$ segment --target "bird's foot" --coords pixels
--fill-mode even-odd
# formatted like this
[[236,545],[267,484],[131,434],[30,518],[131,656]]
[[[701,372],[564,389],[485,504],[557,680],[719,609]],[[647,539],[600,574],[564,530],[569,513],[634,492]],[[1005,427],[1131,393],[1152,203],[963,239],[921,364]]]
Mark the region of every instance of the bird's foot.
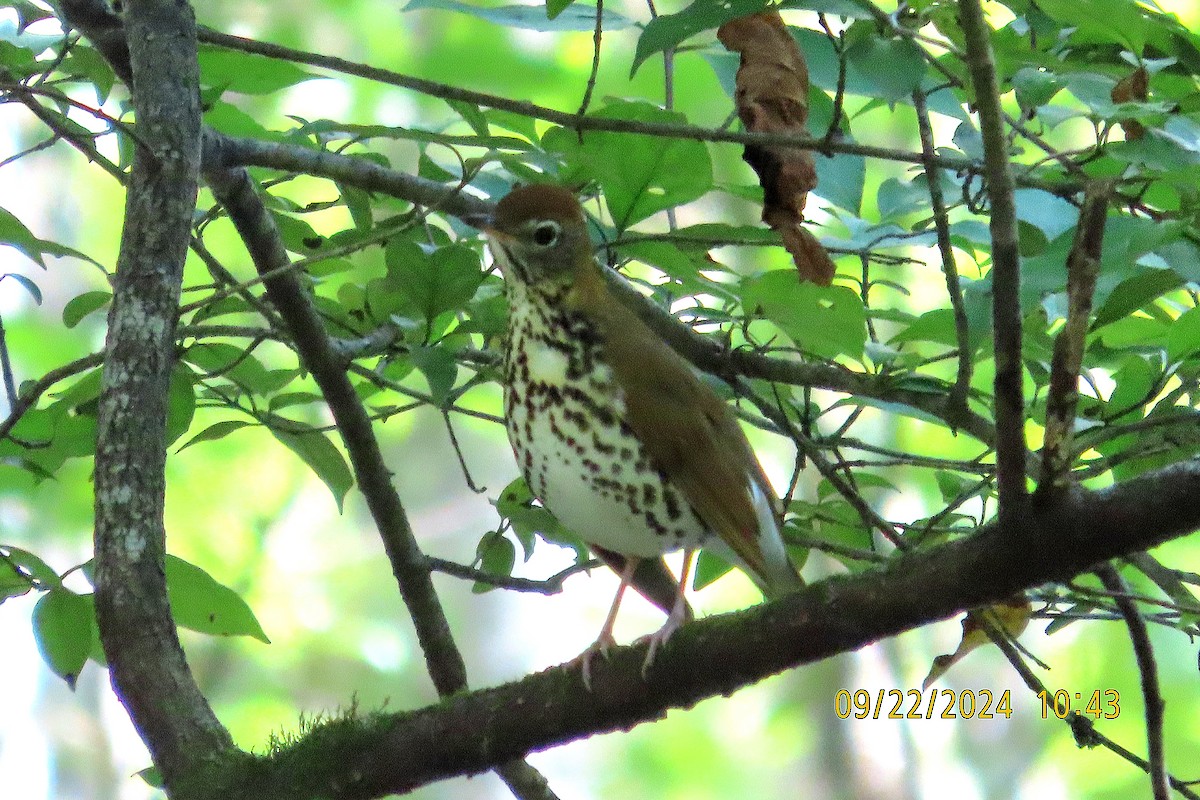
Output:
[[591,667],[594,656],[599,655],[607,661],[609,657],[609,649],[617,644],[614,638],[609,631],[603,631],[596,641],[591,644],[577,659],[580,663],[582,680],[585,688],[590,694],[592,690]]
[[660,629],[648,637],[648,651],[641,670],[643,679],[646,679],[660,648],[665,645],[671,636],[687,621],[688,611],[686,604],[679,602],[674,606],[666,621]]

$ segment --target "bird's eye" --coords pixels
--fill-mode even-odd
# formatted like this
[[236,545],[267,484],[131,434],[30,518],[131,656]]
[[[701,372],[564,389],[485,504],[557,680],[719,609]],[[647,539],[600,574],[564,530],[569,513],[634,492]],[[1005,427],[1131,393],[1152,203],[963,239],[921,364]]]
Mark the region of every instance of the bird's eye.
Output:
[[556,222],[552,220],[547,220],[538,223],[533,229],[532,236],[534,244],[541,248],[548,248],[554,246],[558,241],[561,231],[561,226]]

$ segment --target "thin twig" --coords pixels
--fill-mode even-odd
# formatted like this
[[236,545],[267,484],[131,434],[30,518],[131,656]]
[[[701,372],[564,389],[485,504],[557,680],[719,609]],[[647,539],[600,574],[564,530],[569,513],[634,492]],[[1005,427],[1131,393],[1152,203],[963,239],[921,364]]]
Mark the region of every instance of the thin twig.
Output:
[[465,482],[469,490],[477,494],[481,494],[487,491],[487,487],[478,487],[472,477],[463,452],[454,429],[449,409],[442,409],[443,420],[454,452],[456,456]]
[[7,438],[12,430],[24,415],[32,408],[43,393],[60,381],[101,365],[103,361],[103,353],[94,353],[52,370],[31,384],[25,385],[10,409],[9,414],[0,424],[0,440]]
[[1110,564],[1105,564],[1096,570],[1095,574],[1110,593],[1127,626],[1141,678],[1148,748],[1149,773],[1154,800],[1168,800],[1170,792],[1164,747],[1164,703],[1160,692],[1157,665],[1146,626],[1133,600],[1127,596],[1128,589],[1116,569]]
[[2,318],[0,318],[0,370],[3,376],[3,381],[8,407],[10,411],[16,408],[18,397],[16,384],[8,347],[6,334],[3,324]]
[[0,161],[0,169],[14,163],[30,155],[49,149],[59,141],[59,136],[53,135],[45,139],[7,157]]
[[206,164],[205,177],[217,198],[225,207],[251,255],[257,269],[264,277],[269,298],[286,321],[305,367],[310,371],[322,391],[338,425],[360,488],[378,527],[403,596],[413,618],[434,684],[442,694],[458,691],[466,684],[465,668],[431,583],[401,502],[393,486],[364,407],[333,350],[311,300],[292,271],[280,234],[244,170],[219,170],[216,163]]
[[416,223],[410,218],[401,218],[392,225],[380,227],[370,234],[345,245],[329,248],[306,258],[288,262],[277,267],[269,274],[260,274],[255,277],[226,287],[202,299],[186,304],[179,309],[181,315],[195,311],[205,306],[236,294],[241,294],[251,287],[262,284],[274,277],[289,272],[305,271],[312,266],[359,251],[370,245],[385,242],[399,233],[409,229]]
[[90,161],[97,164],[122,185],[127,184],[128,176],[119,166],[101,154],[90,139],[77,135],[75,130],[62,123],[67,118],[57,112],[47,108],[38,102],[35,93],[27,91],[13,91],[9,89],[10,93],[36,117],[59,137],[77,149]]
[[[927,160],[925,166],[925,172],[937,238],[947,290],[953,311],[956,341],[958,345],[958,359],[955,383],[949,395],[949,403],[953,407],[965,410],[971,381],[973,363],[969,337],[969,327],[950,233],[948,216],[941,184],[942,171]],[[936,145],[928,110],[925,93],[918,88],[913,95],[923,153],[928,160],[936,154]]]
[[[599,69],[602,43],[603,21],[603,0],[596,0],[595,23],[593,34],[593,55],[591,67],[584,94],[577,114],[580,118],[584,117],[590,104],[595,87]],[[582,129],[578,133],[582,138]]]
[[539,580],[499,575],[455,562],[427,555],[426,560],[431,570],[468,580],[474,581],[502,589],[526,593],[534,593],[548,596],[561,593],[566,579],[574,575],[604,566],[603,562],[597,559],[592,559],[574,564],[544,579]]
[[[581,118],[573,112],[564,112],[530,103],[447,85],[341,59],[234,36],[209,29],[201,29],[201,41],[232,49],[259,54],[356,76],[434,96],[512,112],[572,129],[629,133],[676,139],[756,145],[762,147],[781,147],[849,154],[913,164],[924,163],[921,153],[843,141],[830,142],[806,136],[712,129],[694,126],[599,117]],[[1023,179],[1022,185],[1045,189],[1061,196],[1071,196],[1081,187],[1076,181],[1045,181],[1038,179]],[[979,171],[980,165],[968,158],[938,155],[933,162],[941,168],[957,171]]]
[[[129,178],[120,167],[101,153],[91,139],[79,135],[76,129],[63,123],[66,118],[38,103],[34,94],[30,92],[22,92],[15,95],[40,121],[54,132],[56,136],[74,147],[92,162],[97,164],[107,173],[124,186]],[[238,289],[234,278],[207,249],[197,236],[191,238],[191,248],[204,262],[215,278],[235,287],[234,291],[261,314],[275,327],[280,324],[278,316],[267,304],[244,289]]]
[[795,442],[798,450],[802,450],[818,471],[855,510],[869,529],[876,529],[897,548],[904,548],[907,544],[897,529],[875,512],[861,496],[839,473],[836,467],[823,456],[813,440],[794,424],[784,411],[782,403],[777,406],[769,403],[761,397],[744,381],[738,380],[733,385],[736,392],[750,400],[759,410],[766,417]]
[[[1059,705],[1056,693],[1049,691],[1045,685],[1024,662],[1020,653],[1008,637],[1001,635],[991,637],[1008,659],[1032,693],[1045,697],[1052,706],[1055,716],[1064,721],[1071,730],[1077,744],[1081,747],[1101,746],[1149,774],[1151,768],[1149,763],[1099,731],[1094,721],[1074,711]],[[1193,791],[1188,783],[1172,776],[1168,778],[1171,787],[1189,800],[1200,800],[1200,796]],[[994,633],[996,626],[989,620],[984,620],[984,629]]]
[[[431,395],[409,387],[399,382],[385,377],[364,366],[354,363],[350,363],[347,368],[350,372],[361,376],[378,386],[386,388],[436,408],[441,408]],[[450,405],[444,410],[451,411],[488,422],[503,424],[504,419],[498,415],[454,405]]]
[[[820,24],[836,53],[838,58],[838,74],[832,112],[829,125],[822,140],[828,145],[836,140],[841,133],[841,129],[848,68],[845,44],[845,32],[841,31],[835,36],[827,20],[826,14],[821,13],[817,16]],[[824,149],[825,155],[832,155],[832,149]]]

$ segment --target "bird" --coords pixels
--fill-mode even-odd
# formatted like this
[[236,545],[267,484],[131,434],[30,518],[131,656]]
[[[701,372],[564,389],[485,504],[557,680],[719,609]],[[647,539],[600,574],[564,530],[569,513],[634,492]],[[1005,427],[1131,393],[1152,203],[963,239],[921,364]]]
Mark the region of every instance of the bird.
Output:
[[[509,319],[503,354],[505,425],[517,463],[532,493],[562,523],[620,573],[621,582],[598,639],[581,657],[584,683],[590,688],[591,657],[614,646],[613,628],[624,591],[637,576],[653,575],[656,591],[641,590],[668,613],[663,627],[651,636],[643,673],[650,669],[657,651],[691,615],[684,592],[693,553],[706,547],[745,571],[767,598],[778,596],[802,585],[781,538],[774,492],[732,410],[683,358],[611,292],[593,252],[583,209],[573,192],[555,184],[537,183],[515,187],[499,201],[483,228],[491,251],[504,276]],[[670,609],[661,594],[662,555],[680,550],[686,554]]]

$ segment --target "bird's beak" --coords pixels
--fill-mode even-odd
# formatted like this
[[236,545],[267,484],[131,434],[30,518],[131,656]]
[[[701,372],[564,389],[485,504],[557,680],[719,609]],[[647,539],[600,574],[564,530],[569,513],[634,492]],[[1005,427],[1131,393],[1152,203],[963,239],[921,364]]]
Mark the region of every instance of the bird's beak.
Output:
[[461,221],[472,227],[482,230],[486,233],[490,228],[492,221],[492,214],[483,212],[474,212],[464,214],[460,217]]
[[480,226],[480,228],[490,243],[497,247],[506,249],[515,242],[515,237],[488,224]]

